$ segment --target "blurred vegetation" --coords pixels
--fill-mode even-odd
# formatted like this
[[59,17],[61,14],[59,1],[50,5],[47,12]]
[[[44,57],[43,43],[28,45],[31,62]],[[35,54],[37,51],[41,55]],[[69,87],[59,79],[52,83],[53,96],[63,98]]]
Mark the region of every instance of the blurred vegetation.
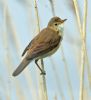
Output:
[[[91,16],[89,13],[90,9],[89,5],[91,2],[86,0],[81,1],[79,0],[46,0],[46,3],[42,0],[7,0],[0,0],[0,47],[1,51],[0,53],[1,57],[0,64],[1,71],[0,72],[0,100],[91,100],[91,68],[90,63],[91,63],[90,59],[91,57],[90,48],[91,50],[89,35],[90,31],[91,31],[89,26],[91,25],[91,21],[87,21],[89,20]],[[35,66],[34,63],[30,64],[27,68],[20,76],[16,77],[17,78],[12,77],[12,73],[17,66],[20,62],[22,52],[25,47],[29,42],[43,27],[47,25],[48,21],[52,16],[58,16],[63,18],[68,17],[68,20],[66,26],[65,24],[64,37],[63,42],[57,53],[53,56],[43,61],[42,59],[39,63],[43,67],[41,68],[45,68],[47,75],[45,76],[40,76],[39,71]]]

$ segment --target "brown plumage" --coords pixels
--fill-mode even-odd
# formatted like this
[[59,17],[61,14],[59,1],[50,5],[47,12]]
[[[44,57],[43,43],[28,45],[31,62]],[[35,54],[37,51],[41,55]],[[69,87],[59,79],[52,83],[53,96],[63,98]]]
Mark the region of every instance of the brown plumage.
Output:
[[35,62],[43,74],[44,73],[40,67],[39,67],[37,63],[38,59],[43,58],[44,58],[51,55],[57,50],[59,46],[60,40],[62,40],[63,37],[61,36],[59,31],[57,27],[59,26],[56,26],[61,24],[66,20],[62,20],[58,17],[53,17],[49,22],[47,28],[43,29],[29,44],[25,49],[23,53],[22,52],[22,56],[26,55],[25,56],[21,63],[14,72],[13,75],[13,76],[17,76],[20,72],[22,72],[25,67],[34,59],[35,59]]

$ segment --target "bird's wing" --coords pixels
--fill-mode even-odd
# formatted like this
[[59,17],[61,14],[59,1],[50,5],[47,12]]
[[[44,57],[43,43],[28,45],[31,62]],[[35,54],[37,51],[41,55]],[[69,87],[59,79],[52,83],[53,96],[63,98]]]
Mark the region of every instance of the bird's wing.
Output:
[[61,38],[62,40],[62,37],[58,35],[58,32],[51,29],[46,29],[48,28],[44,29],[44,30],[40,32],[38,39],[36,36],[36,42],[33,42],[31,45],[31,46],[28,51],[27,58],[29,59],[37,57],[47,53],[52,50],[57,46],[58,46],[58,45],[60,41]]
[[36,41],[40,36],[40,34],[36,35],[38,36],[34,36],[36,37],[29,43],[25,49],[22,54],[23,57],[27,51],[28,51],[31,46],[31,44],[34,44],[35,43],[35,39]]
[[23,57],[29,48],[30,48],[32,42],[32,40],[24,50],[22,54]]

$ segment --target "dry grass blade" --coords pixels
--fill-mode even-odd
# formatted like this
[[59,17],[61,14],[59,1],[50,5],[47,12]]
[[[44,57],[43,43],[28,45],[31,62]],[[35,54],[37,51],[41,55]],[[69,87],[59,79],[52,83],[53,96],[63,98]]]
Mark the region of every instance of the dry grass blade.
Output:
[[[78,4],[76,0],[73,0],[73,1],[75,8],[77,19],[78,24],[81,35],[81,39],[83,36],[82,37],[83,32],[81,22],[79,11],[78,6]],[[85,46],[86,56],[86,58],[87,68],[90,69],[89,58],[88,60],[87,50]],[[88,71],[89,76],[88,77],[90,76],[90,72]],[[87,8],[86,7],[86,9],[87,9]]]
[[83,100],[83,94],[84,80],[84,72],[85,60],[85,56],[86,50],[85,52],[86,48],[86,28],[87,14],[87,0],[84,0],[84,10],[83,21],[83,25],[82,29],[83,27],[82,38],[82,46],[81,59],[81,72],[80,85],[80,95],[79,100]]
[[82,28],[81,21],[79,13],[78,5],[77,0],[73,0],[75,8],[77,19],[79,27],[80,33],[81,33],[82,43],[81,57],[81,70],[80,83],[80,89],[79,100],[83,100],[83,94],[84,80],[84,70],[85,60],[86,46],[86,26],[87,12],[87,0],[84,1],[84,15],[83,22],[83,26]]
[[77,0],[73,0],[74,5],[76,13],[77,20],[80,32],[81,34],[82,32],[82,28],[80,16],[78,6]]

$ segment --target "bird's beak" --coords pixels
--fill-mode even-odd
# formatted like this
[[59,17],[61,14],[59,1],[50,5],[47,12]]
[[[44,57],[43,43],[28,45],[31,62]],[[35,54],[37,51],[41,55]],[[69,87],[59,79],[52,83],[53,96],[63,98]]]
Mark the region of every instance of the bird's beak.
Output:
[[63,23],[68,19],[63,19],[65,20],[61,20],[61,23]]

